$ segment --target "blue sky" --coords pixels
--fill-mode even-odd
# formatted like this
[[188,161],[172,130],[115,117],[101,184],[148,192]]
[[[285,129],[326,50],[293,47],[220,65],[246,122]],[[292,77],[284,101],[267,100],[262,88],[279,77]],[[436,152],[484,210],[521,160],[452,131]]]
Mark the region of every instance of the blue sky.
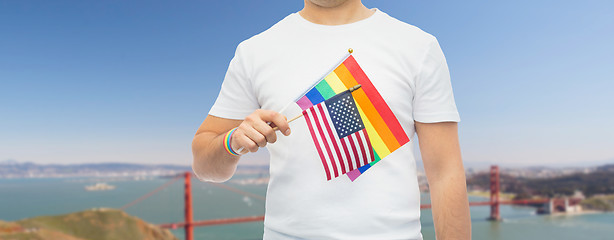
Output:
[[[0,1],[0,160],[10,159],[43,163],[119,162],[189,164],[191,160],[190,141],[215,99],[228,64],[238,43],[266,29],[287,15],[302,9],[303,1],[269,1]],[[462,120],[459,126],[464,161],[468,164],[493,163],[508,165],[587,165],[614,161],[614,93],[614,45],[614,3],[610,1],[526,1],[500,2],[466,1],[373,1],[363,1],[367,7],[377,7],[392,16],[421,28],[438,38],[449,64],[457,104]]]

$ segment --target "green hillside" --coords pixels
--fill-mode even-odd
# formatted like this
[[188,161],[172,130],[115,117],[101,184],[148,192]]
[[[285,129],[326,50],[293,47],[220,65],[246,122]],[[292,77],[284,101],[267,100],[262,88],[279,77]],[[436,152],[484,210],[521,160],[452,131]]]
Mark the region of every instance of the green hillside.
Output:
[[43,216],[12,222],[0,222],[0,240],[15,240],[28,239],[45,240],[58,239],[77,240],[81,239],[96,240],[127,239],[158,240],[177,240],[169,231],[148,223],[140,219],[129,215],[122,211],[113,209],[93,209],[85,211],[55,216]]

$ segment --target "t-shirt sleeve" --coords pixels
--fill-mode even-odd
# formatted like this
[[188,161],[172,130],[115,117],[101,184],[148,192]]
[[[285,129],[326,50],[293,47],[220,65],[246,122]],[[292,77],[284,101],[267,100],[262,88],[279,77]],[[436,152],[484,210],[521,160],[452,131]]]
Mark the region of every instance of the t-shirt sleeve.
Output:
[[459,122],[460,118],[455,103],[448,67],[443,53],[438,42],[435,38],[429,45],[424,57],[420,71],[416,78],[415,87],[415,93],[413,101],[413,115],[415,121],[426,123],[443,122]]
[[258,101],[254,92],[252,82],[241,43],[237,48],[234,56],[230,63],[218,96],[214,104],[210,109],[209,114],[218,117],[230,119],[243,119],[254,111],[260,108]]

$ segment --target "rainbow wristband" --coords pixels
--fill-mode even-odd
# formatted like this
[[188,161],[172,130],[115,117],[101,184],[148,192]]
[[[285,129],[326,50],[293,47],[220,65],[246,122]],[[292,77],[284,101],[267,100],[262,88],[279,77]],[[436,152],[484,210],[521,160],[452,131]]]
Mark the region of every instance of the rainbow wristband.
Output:
[[238,127],[235,127],[227,133],[224,139],[224,146],[226,151],[230,154],[234,156],[239,156],[239,154],[234,151],[231,146],[231,139],[233,134],[237,128]]

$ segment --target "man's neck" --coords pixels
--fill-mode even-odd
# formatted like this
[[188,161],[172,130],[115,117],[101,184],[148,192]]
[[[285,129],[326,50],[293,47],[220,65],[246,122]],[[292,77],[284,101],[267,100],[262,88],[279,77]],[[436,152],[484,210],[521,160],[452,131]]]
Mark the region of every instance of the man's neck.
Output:
[[375,11],[365,7],[360,0],[349,0],[338,6],[332,7],[323,7],[315,4],[308,0],[305,0],[305,6],[299,13],[302,17],[311,22],[324,25],[337,25],[348,24],[365,19],[371,16]]

